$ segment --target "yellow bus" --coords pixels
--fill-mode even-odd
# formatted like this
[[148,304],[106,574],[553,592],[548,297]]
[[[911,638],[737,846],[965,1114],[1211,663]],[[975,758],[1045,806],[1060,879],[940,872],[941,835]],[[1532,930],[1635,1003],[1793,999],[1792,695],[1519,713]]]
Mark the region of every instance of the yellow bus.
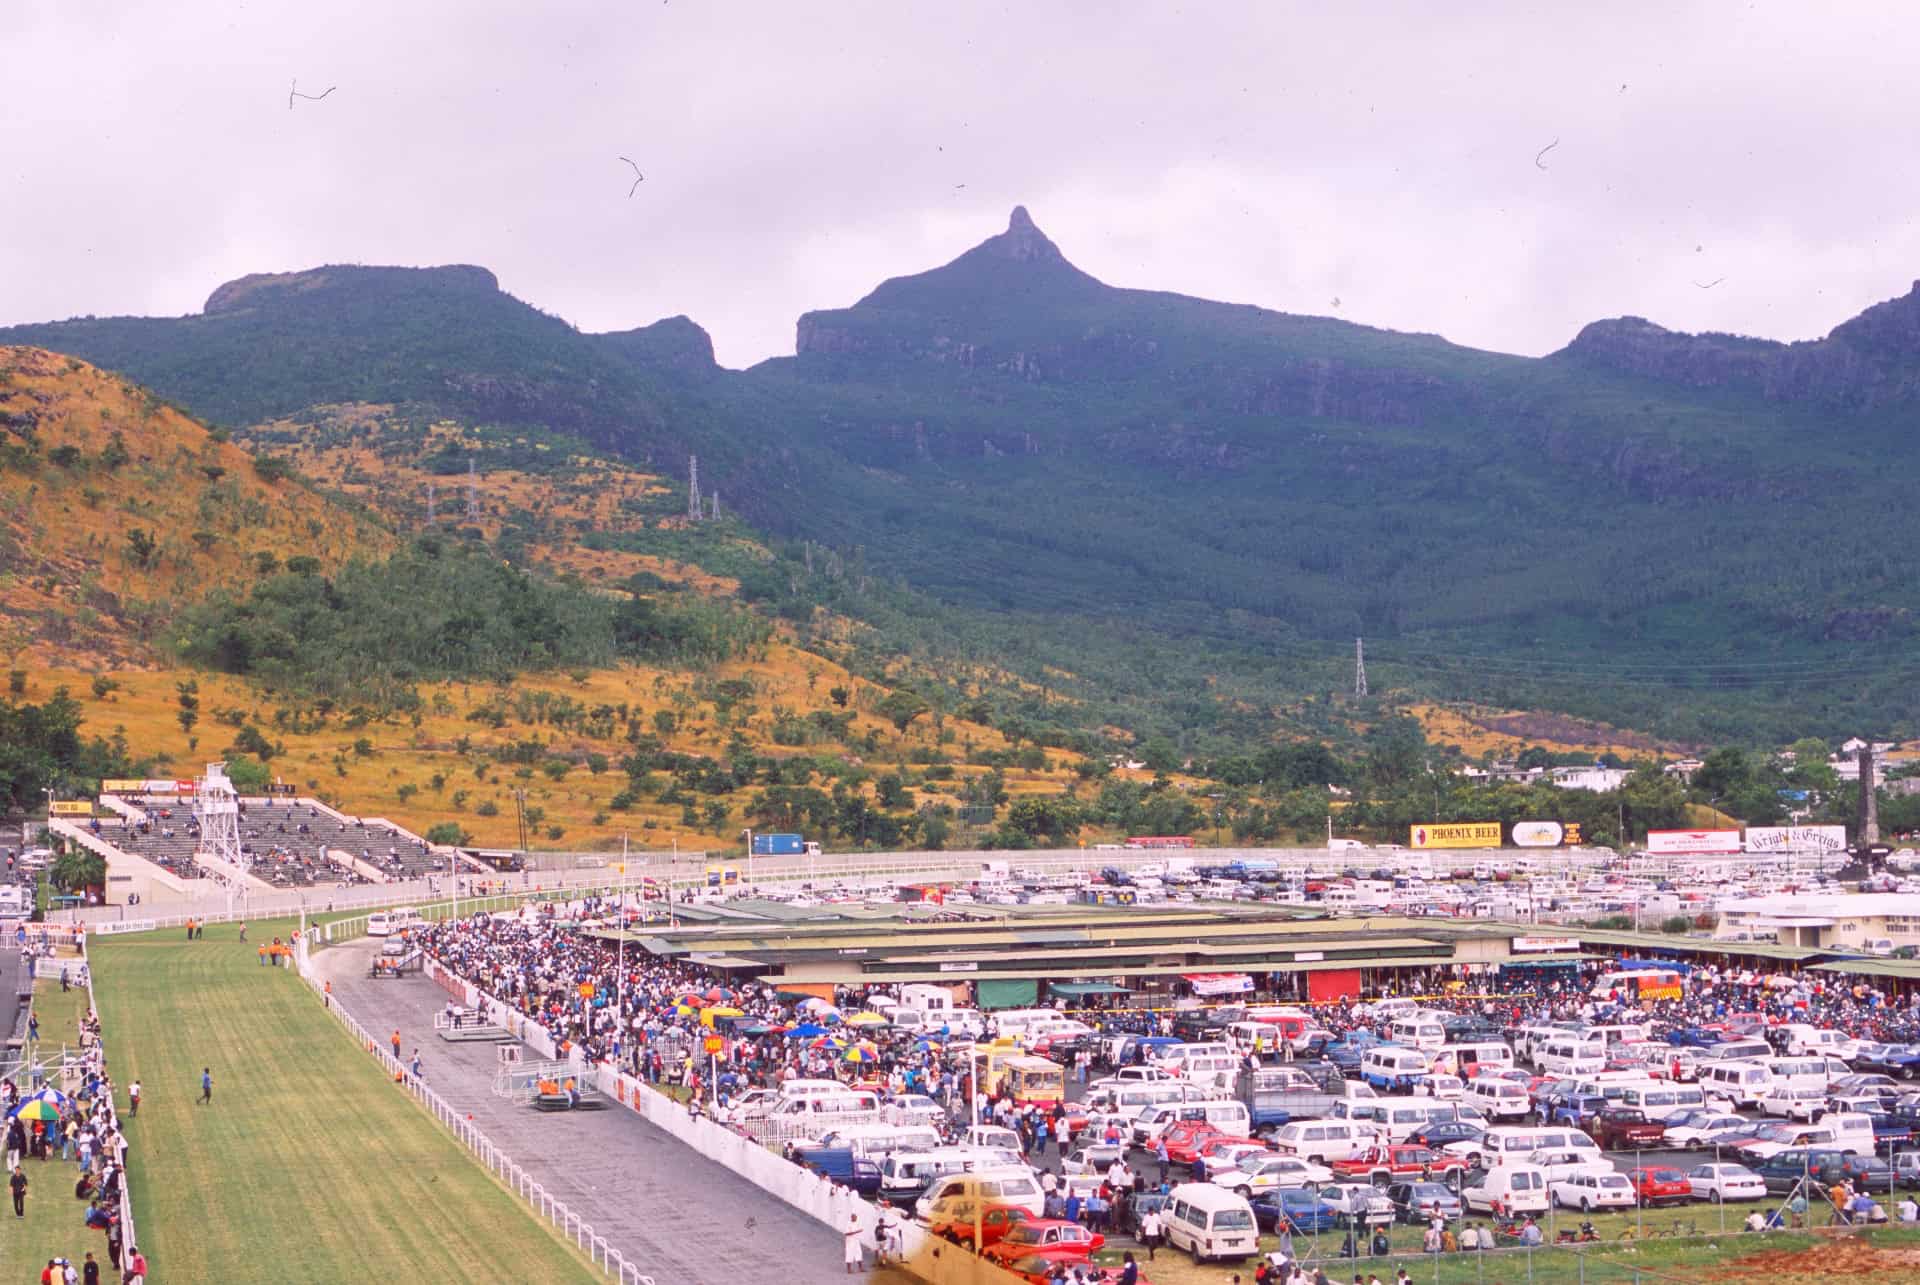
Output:
[[1005,1091],[1018,1106],[1031,1105],[1049,1111],[1064,1100],[1064,1069],[1061,1065],[1037,1056],[1018,1055],[1005,1060],[1003,1086]]

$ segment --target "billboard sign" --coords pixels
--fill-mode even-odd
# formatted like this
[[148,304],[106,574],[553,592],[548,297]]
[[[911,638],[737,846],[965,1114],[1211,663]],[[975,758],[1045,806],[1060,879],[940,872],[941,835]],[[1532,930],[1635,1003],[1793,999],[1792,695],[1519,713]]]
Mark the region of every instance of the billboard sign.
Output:
[[1649,832],[1644,850],[1651,855],[1692,855],[1737,854],[1742,851],[1742,835],[1740,830],[1673,830]]
[[50,815],[61,816],[91,816],[94,811],[94,803],[89,800],[55,800],[50,803]]
[[1516,821],[1510,828],[1509,837],[1513,846],[1537,848],[1541,847],[1578,846],[1585,842],[1581,824],[1544,820]]
[[1846,828],[1841,825],[1811,825],[1806,826],[1748,827],[1745,836],[1745,850],[1750,853],[1767,853],[1801,851],[1842,852],[1847,848]]
[[1410,846],[1417,849],[1454,848],[1499,848],[1502,844],[1502,825],[1498,822],[1477,822],[1417,825],[1410,827]]
[[1514,952],[1574,952],[1581,948],[1581,940],[1577,937],[1540,937],[1520,936],[1512,939],[1511,948]]

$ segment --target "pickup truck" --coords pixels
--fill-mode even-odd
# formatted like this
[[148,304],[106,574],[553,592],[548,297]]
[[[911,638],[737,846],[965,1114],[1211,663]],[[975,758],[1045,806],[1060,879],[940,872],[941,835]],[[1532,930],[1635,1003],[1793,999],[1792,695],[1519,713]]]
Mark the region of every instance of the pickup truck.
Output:
[[1648,1119],[1644,1111],[1637,1108],[1611,1107],[1602,1110],[1589,1130],[1603,1149],[1621,1151],[1662,1145],[1666,1126],[1660,1122]]
[[1440,1153],[1418,1145],[1391,1144],[1371,1146],[1358,1152],[1351,1158],[1333,1161],[1329,1165],[1337,1179],[1364,1179],[1381,1186],[1387,1178],[1426,1177],[1467,1169],[1464,1157]]

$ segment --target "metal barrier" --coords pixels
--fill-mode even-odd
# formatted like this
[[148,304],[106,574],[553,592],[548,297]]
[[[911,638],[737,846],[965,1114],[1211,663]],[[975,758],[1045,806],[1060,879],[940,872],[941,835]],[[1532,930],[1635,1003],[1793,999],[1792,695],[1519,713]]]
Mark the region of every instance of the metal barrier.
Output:
[[[130,1192],[130,1183],[123,1172],[120,1184],[119,1203],[119,1215],[123,1262],[130,1256],[138,1244]],[[99,1018],[99,1010],[94,991],[92,971],[89,963],[83,970],[82,980],[85,985],[90,1013]],[[101,1038],[103,1066],[105,1059],[105,1041],[104,1024],[102,1024]]]
[[[622,1285],[655,1285],[654,1277],[644,1274],[589,1224],[575,1214],[508,1154],[410,1071],[336,1001],[324,1009],[336,1018],[370,1055],[376,1058],[397,1085],[401,1085],[498,1178],[587,1255],[590,1261]],[[296,949],[296,964],[301,977],[317,994],[322,988],[311,969],[305,940]]]

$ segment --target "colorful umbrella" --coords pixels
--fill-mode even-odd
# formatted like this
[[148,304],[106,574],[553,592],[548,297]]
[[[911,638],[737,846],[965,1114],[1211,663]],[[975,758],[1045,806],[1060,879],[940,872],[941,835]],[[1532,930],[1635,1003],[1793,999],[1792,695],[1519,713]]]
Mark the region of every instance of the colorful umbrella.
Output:
[[57,1121],[60,1117],[60,1112],[54,1104],[43,1099],[35,1098],[22,1103],[11,1113],[14,1117],[24,1120]]
[[844,1060],[853,1063],[870,1063],[877,1060],[879,1055],[875,1049],[867,1045],[856,1045],[847,1049],[844,1055]]
[[826,1036],[813,1041],[810,1047],[817,1049],[828,1050],[836,1052],[847,1047],[846,1042],[837,1036]]

